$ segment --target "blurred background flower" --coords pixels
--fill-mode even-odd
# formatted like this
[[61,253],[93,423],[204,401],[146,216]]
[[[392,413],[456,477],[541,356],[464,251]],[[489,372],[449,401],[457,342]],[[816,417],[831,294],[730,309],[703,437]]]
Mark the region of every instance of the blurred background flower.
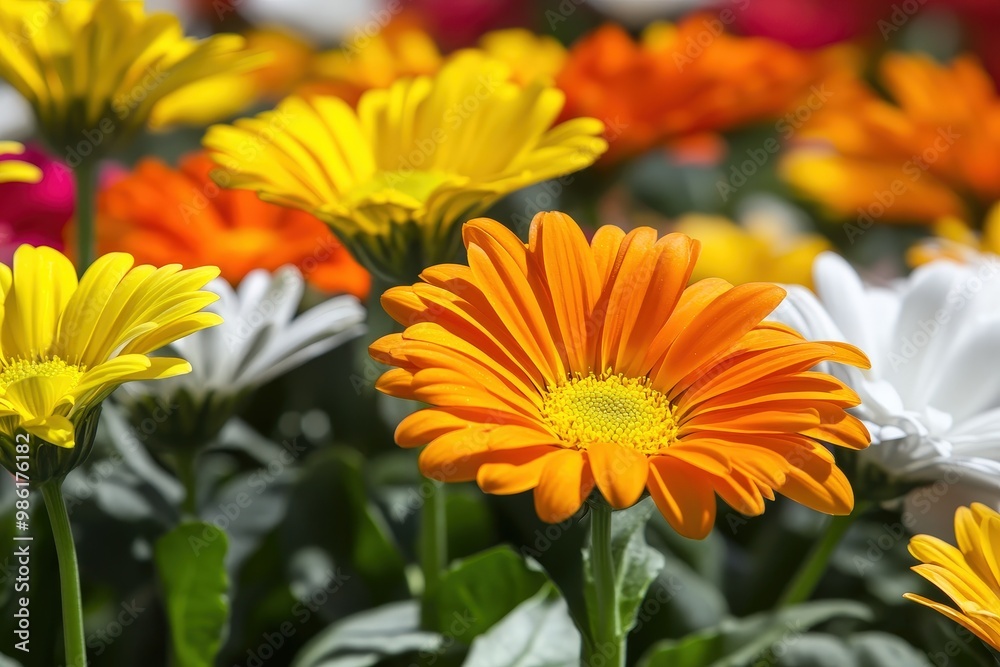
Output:
[[709,15],[695,15],[675,24],[659,23],[645,29],[638,43],[621,27],[609,23],[577,42],[570,51],[568,62],[557,78],[557,85],[567,93],[567,103],[562,117],[591,116],[604,120],[611,147],[606,160],[620,159],[666,143],[706,133],[714,133],[778,117],[812,93],[811,87],[821,82],[835,66],[842,66],[848,52],[802,52],[766,39],[749,39],[729,34],[719,18]]
[[[452,60],[434,76],[400,80],[388,90],[370,90],[362,96],[356,112],[339,98],[320,96],[309,99],[287,98],[274,111],[209,129],[203,141],[213,159],[229,172],[218,181],[228,187],[256,191],[267,201],[307,210],[328,223],[363,265],[389,282],[412,280],[423,267],[452,259],[459,246],[458,225],[514,190],[589,166],[608,146],[598,137],[603,125],[593,118],[575,118],[556,125],[564,96],[539,79],[523,87],[512,81],[507,65],[470,50]],[[249,143],[260,148],[249,153],[241,149]],[[281,136],[281,141],[266,140],[268,134]]]
[[[220,188],[209,176],[215,164],[203,153],[194,153],[182,159],[179,168],[173,169],[157,159],[145,159],[131,172],[120,176],[99,195],[98,246],[101,252],[123,251],[131,253],[140,261],[158,266],[176,263],[186,266],[216,265],[220,267],[222,277],[235,286],[256,268],[275,270],[286,264],[297,266],[315,288],[328,293],[347,293],[363,298],[367,295],[370,281],[368,274],[350,255],[325,224],[308,213],[263,202],[252,192]],[[229,177],[223,172],[220,181]]]
[[799,132],[800,145],[785,158],[781,171],[793,186],[819,201],[836,216],[855,219],[867,226],[882,222],[932,223],[943,217],[956,217],[974,226],[980,225],[984,211],[1000,197],[1000,102],[994,82],[973,57],[963,56],[943,65],[924,54],[889,53],[879,63],[879,84],[889,93],[888,101],[861,80],[833,89],[829,103],[819,110]]
[[193,370],[185,376],[155,383],[140,383],[129,386],[116,397],[128,408],[136,425],[154,416],[166,405],[171,406],[172,418],[160,427],[151,443],[158,455],[171,457],[178,449],[187,452],[199,449],[211,442],[235,413],[250,392],[294,368],[327,352],[364,332],[365,311],[354,296],[342,296],[329,299],[297,316],[306,285],[301,274],[295,266],[285,266],[272,273],[260,268],[250,271],[235,289],[225,280],[215,280],[205,288],[219,295],[219,300],[206,309],[222,318],[222,325],[176,341],[167,352],[189,361]]
[[[932,263],[919,268],[908,279],[890,287],[867,286],[843,259],[830,253],[817,258],[814,275],[818,298],[803,287],[789,287],[789,296],[772,317],[796,328],[809,338],[851,342],[869,353],[873,366],[868,371],[838,367],[830,370],[861,396],[862,404],[854,410],[870,430],[873,444],[856,458],[858,467],[852,481],[859,496],[887,501],[904,495],[907,510],[913,518],[910,529],[937,535],[947,534],[956,507],[978,500],[1000,508],[1000,377],[986,360],[1000,356],[1000,265],[998,259],[964,265],[946,261]],[[936,495],[933,507],[922,507],[923,486],[946,480],[945,492]]]
[[18,154],[0,154],[0,172],[10,160],[30,164],[40,172],[40,179],[35,182],[0,182],[0,262],[10,264],[17,246],[25,243],[37,246],[45,245],[63,251],[63,230],[74,213],[75,187],[73,176],[69,168],[39,148],[31,146]]

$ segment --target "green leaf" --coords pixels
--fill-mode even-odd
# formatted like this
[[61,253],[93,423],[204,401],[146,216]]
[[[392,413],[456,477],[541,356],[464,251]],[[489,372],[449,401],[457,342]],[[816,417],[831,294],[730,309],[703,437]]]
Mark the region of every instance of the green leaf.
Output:
[[899,637],[881,632],[865,632],[852,635],[847,640],[855,658],[857,667],[894,667],[898,665],[905,665],[909,667],[930,667],[930,663],[924,654]]
[[[665,564],[663,555],[648,545],[645,539],[645,526],[655,509],[652,500],[648,498],[631,508],[612,513],[611,537],[612,557],[616,577],[615,584],[615,597],[618,601],[618,609],[616,634],[620,637],[627,634],[635,625],[638,610],[644,599],[646,592]],[[584,593],[590,625],[589,636],[595,636],[597,619],[596,614],[596,592],[592,574],[591,557],[591,547],[583,548],[584,582]]]
[[418,602],[411,600],[385,605],[375,609],[356,614],[327,627],[303,647],[293,662],[293,667],[368,667],[377,664],[387,657],[412,653],[434,653],[441,650],[444,639],[441,634],[419,630],[420,613]]
[[[344,447],[333,447],[310,456],[303,474],[292,494],[283,531],[289,543],[287,548],[292,551],[313,545],[319,546],[329,553],[336,562],[357,573],[376,602],[398,599],[399,594],[406,590],[405,561],[397,545],[388,521],[380,509],[371,499],[365,473],[364,457],[355,450]],[[326,521],[316,522],[317,508],[322,508]]]
[[566,604],[553,584],[548,583],[531,598],[521,604],[486,633],[475,639],[463,667],[576,667],[580,666],[581,637],[568,611]]
[[660,512],[654,512],[648,524],[647,535],[650,545],[660,551],[669,553],[681,561],[706,581],[718,586],[722,585],[726,553],[725,539],[714,529],[706,538],[699,540],[685,538],[672,528]]
[[227,536],[213,525],[200,522],[183,523],[159,539],[155,546],[155,562],[163,590],[170,624],[174,663],[179,667],[211,667],[220,648],[229,611],[229,602],[227,597],[228,581],[224,564],[227,548]]
[[437,590],[430,603],[431,618],[435,619],[435,629],[467,644],[488,630],[523,602],[533,596],[548,583],[548,578],[540,569],[532,566],[508,546],[500,546],[462,560],[455,561],[443,575]]
[[[779,667],[858,667],[855,657],[845,643],[835,636],[819,633],[808,633],[790,637],[763,654],[761,662]],[[883,665],[880,667],[897,667],[902,664],[910,667],[911,663],[902,662]]]
[[681,639],[661,642],[654,646],[639,663],[640,667],[742,667],[753,662],[754,658],[767,654],[774,646],[802,634],[807,629],[835,617],[847,617],[869,621],[871,613],[867,606],[853,601],[825,600],[803,604],[773,612],[767,612],[740,619],[728,619],[715,627]]
[[832,635],[817,633],[808,633],[788,637],[779,647],[775,647],[764,657],[777,667],[900,667],[932,667],[924,654],[899,637],[883,632],[865,632],[852,635],[844,639]]

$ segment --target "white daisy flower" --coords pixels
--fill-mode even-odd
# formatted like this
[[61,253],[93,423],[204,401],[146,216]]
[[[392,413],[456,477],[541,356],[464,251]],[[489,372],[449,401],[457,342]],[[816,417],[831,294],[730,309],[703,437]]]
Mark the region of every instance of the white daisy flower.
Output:
[[[235,291],[225,280],[216,279],[207,288],[219,294],[220,299],[206,309],[223,316],[224,322],[203,336],[199,332],[175,342],[164,352],[189,360],[193,372],[166,381],[133,383],[120,398],[132,411],[135,420],[147,420],[151,417],[160,423],[157,439],[206,440],[215,436],[233,413],[239,401],[253,390],[364,332],[365,310],[354,296],[340,296],[328,300],[295,317],[306,286],[298,268],[286,266],[272,274],[262,269],[250,272]],[[169,420],[159,419],[165,411],[171,414]]]
[[978,501],[1000,509],[1000,328],[1000,257],[964,265],[942,260],[919,268],[908,278],[887,287],[870,286],[840,257],[829,252],[818,257],[813,267],[817,296],[801,286],[788,286],[788,296],[771,317],[794,327],[810,340],[832,339],[852,343],[866,352],[873,363],[870,372],[836,365],[825,369],[853,388],[863,400],[855,413],[867,424],[873,440],[871,447],[858,453],[860,493],[872,499],[885,499],[905,489],[903,523],[918,532],[949,534],[956,507]]

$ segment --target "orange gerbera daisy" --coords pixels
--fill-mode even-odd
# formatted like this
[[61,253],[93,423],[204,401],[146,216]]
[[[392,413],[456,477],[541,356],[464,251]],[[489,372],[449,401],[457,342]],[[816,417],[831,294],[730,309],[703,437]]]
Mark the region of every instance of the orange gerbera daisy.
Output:
[[721,279],[706,279],[686,288],[700,245],[682,233],[658,237],[652,228],[639,228],[627,233],[612,225],[600,228],[589,244],[577,223],[562,213],[541,213],[533,219],[527,245],[497,221],[473,219],[462,228],[470,266],[438,265],[422,272],[423,283],[389,289],[381,304],[396,321],[410,325],[401,333],[385,336],[370,346],[373,359],[394,366],[376,384],[383,393],[432,405],[405,418],[396,429],[396,442],[405,448],[428,444],[419,457],[423,474],[446,481],[475,481],[488,493],[509,494],[534,489],[536,511],[543,520],[558,523],[576,512],[595,486],[615,509],[633,505],[647,488],[663,515],[683,536],[703,538],[714,524],[717,494],[747,516],[760,514],[774,490],[821,512],[844,515],[853,509],[853,491],[824,442],[860,450],[870,442],[863,424],[844,410],[860,403],[855,393],[834,377],[809,370],[824,360],[869,367],[863,352],[840,342],[810,342],[784,325],[763,321],[786,294],[779,286],[755,283],[734,287]]
[[803,52],[768,39],[739,37],[723,32],[720,20],[697,14],[678,24],[654,24],[645,30],[639,44],[621,27],[608,23],[574,45],[556,83],[568,95],[563,117],[591,116],[604,120],[611,148],[605,157],[606,161],[629,156],[666,142],[724,130],[778,117],[812,94],[825,95],[822,90],[810,91],[835,64],[840,64],[842,51]]
[[232,284],[238,284],[245,275],[255,268],[274,270],[286,264],[296,265],[311,284],[324,291],[353,294],[362,298],[368,293],[370,277],[322,222],[310,214],[261,201],[253,192],[221,188],[208,177],[216,165],[201,152],[182,159],[179,169],[173,169],[156,159],[144,159],[132,172],[105,189],[99,196],[98,243],[101,254],[122,250],[133,255],[138,262],[160,266],[176,263],[189,267],[212,265],[220,267],[222,276]]
[[798,133],[804,144],[790,153],[781,166],[786,179],[808,196],[816,199],[836,215],[858,219],[865,229],[874,222],[903,222],[934,223],[947,216],[981,224],[978,213],[1000,199],[1000,97],[992,80],[973,56],[960,57],[945,66],[922,54],[892,53],[880,62],[880,83],[891,99],[887,100],[865,84],[855,83],[855,89],[836,94]]
[[955,516],[955,532],[957,547],[930,535],[917,535],[909,542],[909,552],[922,563],[911,568],[944,592],[959,609],[939,603],[913,593],[906,593],[904,597],[934,610],[969,630],[993,648],[1000,651],[1000,572],[997,565],[997,549],[1000,544],[1000,514],[986,505],[974,503],[969,507],[959,507]]

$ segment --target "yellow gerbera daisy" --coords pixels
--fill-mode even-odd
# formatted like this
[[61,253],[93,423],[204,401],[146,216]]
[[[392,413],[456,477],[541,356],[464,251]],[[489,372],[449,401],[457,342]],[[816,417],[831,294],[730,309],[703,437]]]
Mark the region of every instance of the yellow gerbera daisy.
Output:
[[198,311],[219,297],[201,288],[219,274],[215,267],[181,270],[178,264],[157,269],[146,264],[133,268],[133,257],[122,252],[99,257],[78,282],[73,264],[55,249],[20,246],[14,256],[13,269],[0,264],[0,294],[3,300],[0,343],[0,459],[9,470],[15,469],[14,442],[22,432],[44,441],[33,449],[32,481],[40,482],[66,474],[86,456],[92,434],[78,437],[94,428],[89,419],[113,390],[126,381],[166,378],[191,371],[189,363],[180,359],[146,355],[186,335],[221,322],[217,315]]
[[997,562],[997,547],[1000,543],[1000,514],[986,505],[974,503],[969,507],[959,507],[955,516],[955,531],[957,547],[930,535],[917,535],[909,542],[909,552],[922,563],[911,568],[947,594],[958,608],[935,602],[917,594],[907,593],[904,597],[935,610],[969,630],[993,648],[1000,651],[1000,573]]
[[457,222],[479,213],[501,197],[517,189],[589,166],[606,148],[600,120],[579,118],[552,127],[564,103],[562,93],[540,80],[523,87],[511,82],[509,67],[471,50],[452,59],[436,76],[401,80],[386,90],[373,90],[363,94],[356,112],[345,102],[335,97],[287,98],[276,110],[209,129],[204,141],[218,163],[229,171],[218,182],[229,187],[256,190],[264,200],[304,209],[330,224],[361,262],[389,279],[412,279],[422,267],[450,258],[458,246]]
[[[12,159],[0,161],[0,183],[14,182],[38,183],[42,177],[42,172],[38,167],[30,163]],[[0,141],[0,155],[21,155],[25,150],[22,144],[10,141]]]
[[[162,126],[173,120],[157,108],[188,110],[190,105],[182,103],[188,87],[208,77],[257,66],[260,58],[243,50],[244,39],[236,35],[218,35],[202,40],[185,37],[177,17],[163,13],[147,15],[139,0],[5,0],[0,6],[0,77],[10,82],[33,106],[44,134],[54,147],[67,153],[71,163],[109,150],[114,144],[145,125],[152,114]],[[226,96],[201,96],[198,100],[203,118],[216,105],[224,105],[222,113],[233,111]]]
[[431,404],[401,421],[395,439],[404,448],[425,445],[419,462],[424,475],[447,481],[476,481],[486,493],[510,494],[534,489],[535,508],[543,521],[558,522],[576,513],[595,485],[614,508],[629,507],[647,490],[670,523],[685,537],[703,538],[714,524],[717,494],[743,514],[758,515],[776,491],[826,514],[848,514],[854,505],[851,487],[824,442],[859,450],[870,442],[863,424],[844,410],[859,403],[857,395],[835,377],[809,370],[826,360],[868,368],[866,356],[846,343],[808,341],[786,326],[763,321],[786,294],[776,285],[753,283],[735,287],[720,279],[706,279],[687,287],[700,244],[677,232],[659,239],[651,227],[625,232],[615,226],[600,227],[590,244],[574,221],[562,213],[542,213],[532,221],[527,245],[495,220],[472,220],[462,228],[470,266],[440,265],[422,272],[423,283],[388,290],[381,299],[388,314],[408,328],[375,341],[370,350],[375,360],[394,366],[376,384],[383,393]]

